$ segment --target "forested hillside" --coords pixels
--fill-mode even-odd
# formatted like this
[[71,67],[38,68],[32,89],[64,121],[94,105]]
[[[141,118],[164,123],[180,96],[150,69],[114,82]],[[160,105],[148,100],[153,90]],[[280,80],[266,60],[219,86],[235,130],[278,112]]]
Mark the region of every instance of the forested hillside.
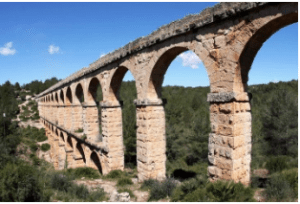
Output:
[[[298,185],[298,81],[292,81],[250,86],[248,90],[253,96],[251,101],[252,111],[252,171],[259,169],[266,169],[270,172],[265,179],[253,173],[251,187],[244,189],[239,186],[232,186],[220,183],[214,184],[208,184],[206,178],[207,173],[208,135],[210,133],[209,104],[206,100],[209,87],[188,88],[173,86],[164,87],[162,91],[163,98],[167,100],[165,107],[166,115],[167,155],[167,176],[182,181],[181,185],[172,187],[173,191],[167,190],[168,194],[158,194],[159,190],[164,189],[162,184],[147,182],[142,185],[146,188],[151,188],[151,199],[162,198],[156,195],[169,196],[172,201],[251,201],[253,194],[253,189],[264,188],[269,201],[293,200],[297,198]],[[42,138],[45,130],[39,131],[22,129],[17,127],[17,123],[11,121],[19,111],[17,97],[21,95],[19,84],[13,85],[7,82],[0,87],[0,201],[49,201],[59,191],[65,191],[70,198],[76,194],[77,187],[69,187],[65,189],[56,188],[57,177],[56,173],[45,173],[46,169],[45,165],[32,154],[32,162],[25,161],[16,156],[20,154],[17,149],[18,145],[28,142],[30,138]],[[136,169],[136,133],[135,106],[132,101],[136,98],[135,82],[123,82],[120,91],[120,98],[123,102],[123,128],[125,151],[125,166]],[[44,83],[40,82],[32,82],[21,88],[29,89],[33,93],[38,94],[59,80],[52,78]],[[233,195],[227,200],[217,193],[218,189]],[[77,199],[94,201],[92,195],[87,194]],[[104,194],[98,191],[100,197]],[[228,188],[235,189],[229,192]],[[167,189],[171,186],[167,184]]]

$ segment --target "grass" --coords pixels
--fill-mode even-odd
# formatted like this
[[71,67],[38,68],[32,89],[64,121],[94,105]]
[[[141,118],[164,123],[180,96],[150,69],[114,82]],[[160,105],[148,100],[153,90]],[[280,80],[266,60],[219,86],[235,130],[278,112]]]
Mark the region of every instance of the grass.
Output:
[[83,177],[90,179],[97,179],[101,178],[101,176],[99,172],[99,171],[96,170],[88,167],[78,167],[80,168],[72,169],[67,169],[66,171],[66,175],[67,173],[70,177],[71,176],[76,179],[81,179]]
[[146,180],[143,183],[141,187],[141,190],[145,190],[146,189],[150,190],[150,196],[148,201],[155,201],[171,196],[172,193],[176,186],[175,180],[171,178],[167,178],[167,179],[161,182],[152,179]]
[[82,133],[83,131],[83,129],[82,128],[78,128],[78,129],[74,131],[77,133]]

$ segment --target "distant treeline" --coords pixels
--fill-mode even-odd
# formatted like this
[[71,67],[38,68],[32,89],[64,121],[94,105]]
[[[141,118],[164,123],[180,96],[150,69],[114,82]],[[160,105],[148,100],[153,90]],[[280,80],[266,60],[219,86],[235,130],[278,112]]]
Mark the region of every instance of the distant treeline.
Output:
[[27,84],[22,85],[21,89],[22,88],[28,90],[30,90],[32,94],[38,94],[49,88],[55,84],[60,81],[60,80],[55,77],[50,78],[52,79],[48,79],[43,82],[41,81],[35,80]]

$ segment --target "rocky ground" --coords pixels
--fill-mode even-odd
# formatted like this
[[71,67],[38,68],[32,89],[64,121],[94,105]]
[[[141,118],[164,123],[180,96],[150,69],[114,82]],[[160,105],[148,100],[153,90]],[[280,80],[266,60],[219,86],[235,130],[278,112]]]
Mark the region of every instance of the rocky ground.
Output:
[[[13,121],[17,121],[19,126],[19,127],[23,127],[26,128],[28,126],[35,127],[39,129],[43,128],[43,125],[39,122],[41,121],[37,120],[34,121],[30,119],[29,120],[25,122],[26,121],[21,121],[19,115],[20,117],[20,115],[23,111],[22,107],[27,105],[30,102],[27,100],[21,104],[18,105],[20,110],[20,113],[18,114],[16,119],[13,119]],[[29,107],[29,110],[31,110],[31,107]],[[30,116],[34,114],[33,112]]]
[[132,191],[135,196],[136,197],[131,198],[127,192],[122,193],[118,193],[116,185],[117,182],[115,181],[104,180],[102,179],[86,180],[85,178],[81,178],[83,179],[74,181],[78,184],[83,184],[85,185],[91,190],[95,189],[99,187],[103,188],[105,192],[109,195],[109,201],[113,202],[117,202],[121,201],[126,202],[145,202],[147,201],[149,196],[149,192],[145,191],[141,191],[137,189],[142,185],[137,182],[137,179],[133,178],[132,181],[134,183],[131,187],[130,185],[130,190]]

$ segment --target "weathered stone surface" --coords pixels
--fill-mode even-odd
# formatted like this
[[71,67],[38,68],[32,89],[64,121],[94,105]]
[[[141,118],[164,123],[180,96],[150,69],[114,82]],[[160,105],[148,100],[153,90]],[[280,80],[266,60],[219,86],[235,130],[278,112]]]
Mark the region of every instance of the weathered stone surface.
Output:
[[[212,180],[221,179],[240,181],[247,185],[250,181],[251,143],[251,94],[247,93],[248,74],[255,55],[267,39],[280,28],[298,21],[298,3],[258,3],[249,2],[245,3],[221,3],[206,9],[199,14],[186,16],[182,19],[161,27],[148,36],[140,38],[107,55],[56,84],[35,97],[38,102],[38,109],[52,148],[50,155],[56,169],[62,169],[67,162],[68,167],[90,166],[105,174],[114,169],[124,170],[124,150],[122,130],[122,103],[119,99],[118,91],[125,73],[129,70],[135,79],[137,98],[134,102],[136,106],[137,161],[138,177],[140,181],[151,178],[160,179],[165,179],[166,146],[165,119],[164,105],[166,101],[161,98],[162,83],[169,64],[181,53],[187,50],[193,51],[202,61],[209,76],[211,93],[207,95],[207,100],[210,104],[210,111],[211,133],[209,137],[208,159],[210,164],[208,172]],[[95,101],[95,95],[98,85],[102,89],[103,101]],[[99,121],[99,108],[101,108],[101,120]],[[84,98],[84,102],[80,101],[79,95]],[[82,129],[82,133],[73,132]]]

